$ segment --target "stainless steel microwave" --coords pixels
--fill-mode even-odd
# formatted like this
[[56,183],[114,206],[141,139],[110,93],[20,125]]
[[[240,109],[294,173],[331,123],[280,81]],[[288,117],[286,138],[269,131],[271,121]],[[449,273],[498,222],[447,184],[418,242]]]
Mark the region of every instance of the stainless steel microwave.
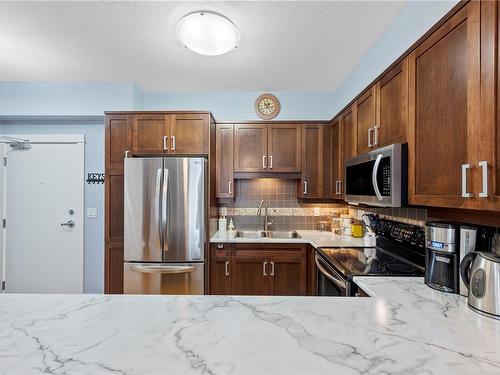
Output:
[[373,206],[388,207],[400,207],[406,204],[407,190],[406,176],[407,174],[407,157],[406,144],[392,144],[392,145],[368,152],[350,159],[345,162],[345,201],[351,204],[364,204]]

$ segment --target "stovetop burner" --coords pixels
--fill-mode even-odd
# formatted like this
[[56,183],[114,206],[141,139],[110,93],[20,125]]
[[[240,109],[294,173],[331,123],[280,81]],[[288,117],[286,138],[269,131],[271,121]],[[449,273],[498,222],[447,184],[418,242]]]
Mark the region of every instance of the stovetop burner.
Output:
[[423,271],[409,263],[390,254],[382,249],[378,248],[333,248],[319,249],[319,252],[340,271],[347,277],[366,275],[401,276],[423,276]]

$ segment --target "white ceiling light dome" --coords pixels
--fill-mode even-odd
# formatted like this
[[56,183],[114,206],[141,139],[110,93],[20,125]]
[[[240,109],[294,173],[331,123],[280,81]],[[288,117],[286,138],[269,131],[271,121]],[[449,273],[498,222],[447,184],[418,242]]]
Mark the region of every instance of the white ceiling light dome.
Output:
[[200,54],[210,56],[222,55],[237,47],[240,41],[240,35],[239,31],[233,23],[225,17],[217,13],[206,11],[199,11],[188,14],[177,23],[176,31],[177,37],[181,44],[193,51]]

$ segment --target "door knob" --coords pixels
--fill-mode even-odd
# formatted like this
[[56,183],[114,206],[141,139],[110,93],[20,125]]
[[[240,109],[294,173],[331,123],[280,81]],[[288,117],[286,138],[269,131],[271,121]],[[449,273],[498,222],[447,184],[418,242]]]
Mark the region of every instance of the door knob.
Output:
[[62,226],[66,226],[70,228],[73,228],[75,226],[75,222],[72,220],[68,220],[67,222],[59,224]]

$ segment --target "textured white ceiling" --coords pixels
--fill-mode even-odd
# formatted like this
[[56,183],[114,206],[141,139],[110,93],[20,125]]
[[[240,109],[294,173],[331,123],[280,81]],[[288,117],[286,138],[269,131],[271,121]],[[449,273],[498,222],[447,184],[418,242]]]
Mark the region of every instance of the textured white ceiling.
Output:
[[[263,90],[284,91],[334,91],[376,39],[394,19],[405,3],[393,1],[303,2],[107,2],[48,2],[28,3],[22,2],[0,3],[0,80],[45,81],[133,81],[146,91],[259,91]],[[196,10],[209,10],[219,12],[232,20],[241,32],[241,42],[238,49],[222,56],[212,57],[198,55],[182,47],[175,39],[175,24],[183,15]]]

